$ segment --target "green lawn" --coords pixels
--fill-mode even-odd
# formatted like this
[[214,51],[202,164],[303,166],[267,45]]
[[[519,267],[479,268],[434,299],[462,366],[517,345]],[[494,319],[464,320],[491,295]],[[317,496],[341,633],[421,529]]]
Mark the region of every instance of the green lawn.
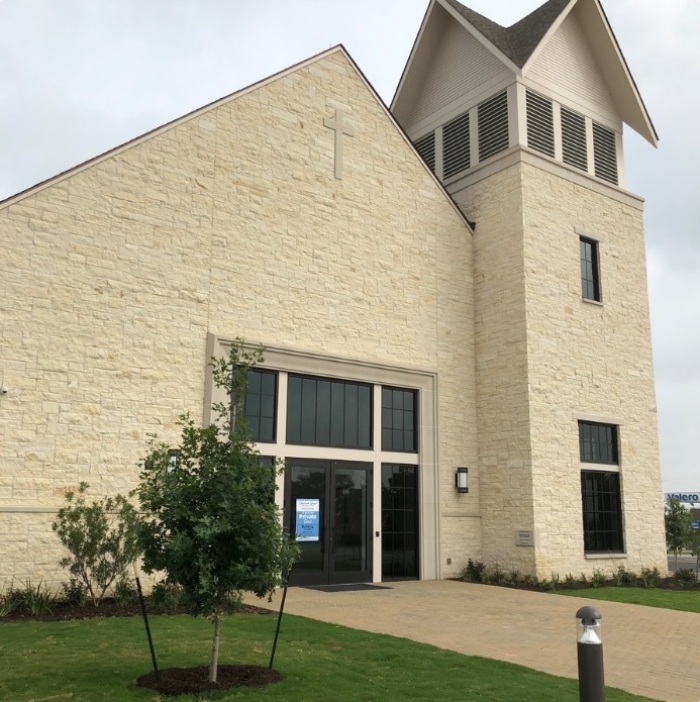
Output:
[[[249,689],[212,695],[214,700],[256,700],[294,702],[374,702],[399,700],[507,702],[525,700],[572,702],[578,701],[578,682],[491,660],[464,656],[411,641],[363,632],[292,616],[285,616],[275,666],[284,676],[283,683],[261,689]],[[149,670],[150,660],[142,623],[138,618],[114,618],[87,621],[0,623],[0,699],[16,702],[85,702],[164,699],[154,693],[135,687],[135,678]],[[153,616],[152,628],[161,668],[206,664],[210,646],[210,623],[182,616]],[[267,665],[276,619],[268,615],[241,615],[225,621],[222,628],[221,663],[247,663]],[[610,688],[607,702],[633,702],[647,699]],[[182,696],[178,700],[194,700],[193,696]]]
[[588,588],[580,590],[557,590],[556,594],[568,595],[578,597],[657,607],[690,612],[700,613],[700,590],[692,591],[674,591],[662,589],[627,588],[623,587],[602,587],[598,588]]

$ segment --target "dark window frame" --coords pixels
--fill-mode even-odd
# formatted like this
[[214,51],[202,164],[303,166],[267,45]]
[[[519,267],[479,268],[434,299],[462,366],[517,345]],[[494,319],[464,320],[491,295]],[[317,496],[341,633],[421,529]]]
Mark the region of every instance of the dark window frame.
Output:
[[600,260],[599,241],[586,236],[579,236],[579,243],[580,262],[581,276],[581,295],[584,300],[598,302],[602,302],[602,297],[600,281]]
[[[382,579],[388,581],[395,580],[416,579],[420,577],[420,488],[421,478],[419,466],[396,463],[383,463],[381,465],[381,526],[383,559],[382,566]],[[392,479],[397,476],[402,476],[401,485],[391,485]],[[400,553],[402,557],[399,564],[397,557]],[[412,483],[407,485],[407,477]],[[411,557],[407,563],[406,559],[407,555]]]
[[625,553],[620,472],[597,471],[581,470],[581,489],[584,544],[584,553],[589,554],[612,553]]
[[[414,389],[381,385],[381,451],[386,451],[415,454],[419,452],[418,421],[418,391]],[[413,398],[412,407],[409,411],[405,407],[405,398],[406,394]],[[401,407],[395,406],[396,392],[401,395]],[[405,425],[406,414],[410,414],[411,426],[407,429]],[[395,421],[397,414],[401,417],[401,427],[395,426]],[[409,437],[413,440],[409,448],[404,448]],[[400,432],[401,440],[394,443],[397,436],[396,432]],[[391,398],[387,401],[387,394],[391,392]],[[401,448],[397,448],[400,443]]]
[[[261,368],[253,368],[248,373],[245,396],[243,406],[243,413],[251,439],[256,443],[276,443],[277,427],[279,392],[279,375],[277,371]],[[262,389],[258,392],[250,391],[250,380],[253,374],[261,375],[261,385],[263,377],[274,377],[272,416],[262,413],[263,397],[270,397],[270,393],[263,393]],[[263,419],[272,421],[271,434],[262,435],[261,426]],[[254,395],[259,397],[257,413],[253,413],[250,408]]]
[[580,420],[578,424],[579,430],[579,440],[580,462],[607,465],[619,465],[619,429],[618,425]]
[[[287,379],[287,422],[286,443],[290,445],[323,446],[321,447],[366,450],[373,450],[373,418],[374,414],[373,385],[369,383],[297,373],[289,373]],[[346,417],[348,399],[347,390],[343,390],[342,411],[333,412],[334,403],[338,401],[338,386],[357,389],[357,413],[355,430],[357,434],[357,443],[345,440],[348,432],[353,433],[353,426],[348,424],[353,419]],[[319,383],[327,383],[329,387],[329,405],[330,411],[326,417],[318,412]],[[304,381],[316,383],[313,404],[314,409],[308,414],[304,413]],[[301,380],[298,420],[290,404],[292,400],[292,383],[297,380]],[[360,388],[367,390],[367,401],[368,417],[365,425],[361,425]],[[319,432],[325,434],[325,427],[319,428],[319,418],[328,424],[328,441],[318,441]],[[304,440],[304,433],[309,431],[313,414],[313,425],[314,441]],[[333,424],[333,415],[342,414],[342,427]],[[341,430],[342,440],[338,441],[333,438]],[[298,432],[293,424],[299,424]],[[363,441],[363,436],[367,436],[367,441]],[[334,391],[336,396],[334,401]]]

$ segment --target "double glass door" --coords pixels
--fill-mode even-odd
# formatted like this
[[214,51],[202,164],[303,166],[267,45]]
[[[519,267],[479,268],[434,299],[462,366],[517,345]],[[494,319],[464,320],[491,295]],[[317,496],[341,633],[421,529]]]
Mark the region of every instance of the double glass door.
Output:
[[285,483],[285,523],[291,535],[295,533],[302,552],[291,573],[290,582],[294,585],[319,585],[366,582],[372,582],[372,505],[371,501],[372,479],[372,463],[297,459],[288,459]]

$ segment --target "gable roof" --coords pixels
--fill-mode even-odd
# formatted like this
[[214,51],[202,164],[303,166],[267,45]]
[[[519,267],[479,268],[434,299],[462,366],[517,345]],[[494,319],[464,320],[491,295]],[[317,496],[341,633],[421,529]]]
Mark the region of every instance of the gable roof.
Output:
[[417,160],[425,169],[441,191],[452,208],[466,225],[472,234],[476,225],[471,222],[457,205],[442,183],[429,168],[416,150],[413,143],[374,87],[342,44],[339,44],[228,95],[218,99],[123,143],[38,183],[31,186],[0,201],[0,210],[17,202],[118,154],[181,124],[189,121],[225,104],[335,53],[341,53],[377,102],[384,113],[409,147],[414,153]]
[[658,143],[658,136],[602,6],[600,0],[549,0],[522,19],[509,27],[505,27],[470,9],[457,0],[431,0],[391,104],[392,109],[398,114],[404,114],[414,97],[401,97],[405,87],[410,95],[416,88],[421,70],[420,61],[425,59],[426,50],[421,46],[435,40],[436,29],[433,17],[437,6],[443,9],[473,35],[510,69],[518,75],[525,74],[538,52],[549,40],[566,16],[577,6],[585,23],[585,29],[600,61],[602,71],[614,97],[616,108],[622,120],[654,146]]
[[448,4],[503,53],[518,67],[522,68],[540,43],[549,29],[560,16],[572,0],[550,0],[516,23],[507,28],[470,9],[455,0],[444,0]]

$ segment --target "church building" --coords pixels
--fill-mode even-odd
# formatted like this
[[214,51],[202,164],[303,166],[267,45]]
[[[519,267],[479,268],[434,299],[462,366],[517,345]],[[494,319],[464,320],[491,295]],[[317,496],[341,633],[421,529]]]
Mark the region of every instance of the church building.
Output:
[[24,578],[56,584],[67,576],[57,565],[61,547],[50,526],[66,492],[85,480],[96,498],[134,489],[151,434],[174,445],[179,439],[178,417],[186,411],[208,423],[217,394],[207,365],[236,339],[265,348],[264,361],[250,374],[245,413],[262,460],[284,459],[277,497],[287,529],[299,537],[303,554],[293,576],[299,585],[455,577],[470,560],[544,577],[667,567],[641,198],[625,189],[623,124],[656,146],[657,134],[599,0],[551,0],[507,29],[453,0],[431,0],[390,107],[386,106],[341,45],[173,121],[0,203],[0,583]]

